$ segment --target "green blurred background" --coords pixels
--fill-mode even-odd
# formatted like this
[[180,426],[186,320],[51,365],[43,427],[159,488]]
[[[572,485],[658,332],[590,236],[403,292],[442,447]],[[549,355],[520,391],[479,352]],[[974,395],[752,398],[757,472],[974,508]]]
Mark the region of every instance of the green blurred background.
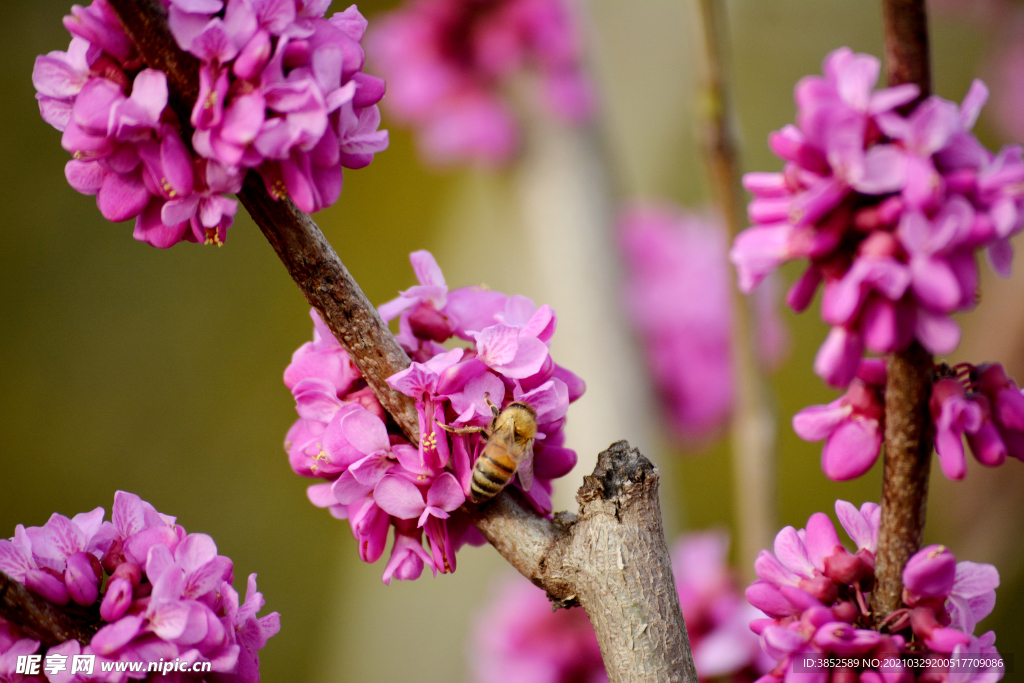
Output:
[[[334,520],[307,502],[304,481],[291,473],[281,443],[296,413],[280,376],[293,351],[312,335],[307,304],[243,210],[223,249],[183,244],[163,252],[132,240],[130,224],[110,225],[99,216],[93,198],[78,195],[65,183],[59,135],[39,118],[30,77],[35,55],[68,46],[61,18],[70,8],[58,0],[6,0],[0,4],[0,58],[9,65],[0,77],[5,96],[0,104],[0,214],[6,223],[0,265],[0,536],[12,535],[15,524],[41,525],[54,510],[67,515],[111,504],[115,489],[134,491],[192,531],[208,532],[235,563],[236,587],[255,571],[269,609],[282,613],[282,630],[261,654],[265,681],[390,681],[412,674],[425,681],[465,680],[464,650],[475,606],[486,599],[503,564],[489,547],[463,550],[456,575],[384,587],[379,580],[384,566],[360,564],[347,523]],[[413,282],[406,254],[418,248],[435,249],[453,287],[494,278],[510,292],[537,292],[536,283],[505,254],[472,254],[456,245],[511,228],[501,222],[512,181],[510,172],[431,171],[419,164],[409,132],[392,128],[392,145],[368,169],[347,173],[341,200],[316,218],[373,303],[382,303]],[[674,0],[592,0],[590,10],[597,76],[605,106],[603,130],[622,192],[698,205],[707,193],[692,132],[693,18],[690,3]],[[881,54],[879,3],[860,0],[737,0],[731,4],[736,98],[747,169],[778,169],[765,144],[766,134],[793,120],[792,86],[802,75],[818,72],[825,53],[841,45]],[[996,628],[1002,652],[1024,652],[1021,573],[1022,465],[1014,460],[996,472],[971,467],[966,484],[933,480],[928,540],[947,542],[961,559],[995,562],[1003,577],[996,612],[981,628]],[[787,315],[792,338],[790,359],[775,378],[780,416],[779,522],[799,526],[838,497],[858,502],[879,498],[879,467],[858,481],[839,484],[824,479],[818,464],[820,445],[802,443],[787,425],[794,411],[835,397],[811,372],[811,361],[826,329],[815,315]],[[670,448],[650,455],[669,473],[663,495],[672,497],[670,529],[731,524],[729,458],[721,444],[694,455]],[[959,355],[974,360],[1002,360],[1021,378],[1024,358],[1019,342],[1024,318],[1018,283],[988,280],[981,309],[965,319],[969,329]],[[937,94],[959,101],[983,63],[987,36],[969,21],[933,18],[933,60]],[[397,3],[380,1],[359,4],[369,18]],[[990,147],[1002,143],[983,117],[979,133]],[[587,411],[585,398],[573,410]]]

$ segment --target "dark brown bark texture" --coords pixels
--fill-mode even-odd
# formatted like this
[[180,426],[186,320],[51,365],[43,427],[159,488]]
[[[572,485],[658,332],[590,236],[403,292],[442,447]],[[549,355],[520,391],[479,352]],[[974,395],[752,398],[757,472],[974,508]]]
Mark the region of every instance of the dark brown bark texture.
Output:
[[0,571],[0,617],[18,626],[25,636],[40,641],[46,648],[73,639],[84,645],[88,644],[100,625],[100,620],[98,615],[76,605],[58,606],[43,599],[4,573]]
[[[902,571],[910,557],[921,548],[925,523],[928,481],[933,443],[932,427],[928,408],[935,360],[915,341],[908,350],[890,356],[887,366],[888,375],[885,396],[885,446],[881,522],[876,563],[876,583],[870,600],[877,623],[902,606]],[[931,83],[927,23],[924,0],[883,0],[886,70],[890,86],[913,82],[919,86],[922,98],[930,95]]]

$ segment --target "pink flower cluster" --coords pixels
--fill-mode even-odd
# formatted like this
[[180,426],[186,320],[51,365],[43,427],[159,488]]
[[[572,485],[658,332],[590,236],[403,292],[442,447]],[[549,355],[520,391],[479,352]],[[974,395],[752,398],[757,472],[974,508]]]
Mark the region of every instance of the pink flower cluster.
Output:
[[639,206],[622,213],[619,223],[619,237],[625,268],[625,309],[643,342],[648,364],[671,424],[681,437],[697,440],[707,438],[723,428],[732,411],[733,397],[731,305],[726,255],[726,234],[718,222],[665,207]]
[[[543,592],[518,576],[505,582],[494,602],[480,618],[473,653],[474,680],[478,683],[603,683],[608,680],[593,629],[584,612],[579,609],[553,611]],[[722,533],[709,532],[684,536],[675,546],[673,556],[676,583],[698,674],[702,680],[719,680],[737,683],[752,681],[774,664],[760,649],[758,638],[749,630],[748,621],[763,615],[744,600],[726,563],[728,540]]]
[[585,122],[593,112],[594,98],[582,68],[582,52],[570,4],[564,0],[408,0],[405,5],[384,18],[371,33],[368,48],[372,60],[379,65],[390,85],[388,108],[399,121],[416,126],[421,154],[431,162],[443,164],[476,159],[488,163],[500,163],[511,157],[519,145],[519,127],[514,109],[503,92],[524,69],[530,68],[539,77],[541,92],[538,98],[550,113],[569,122]]
[[769,137],[770,148],[787,163],[781,173],[747,173],[743,184],[755,195],[748,211],[754,226],[737,236],[731,256],[738,269],[741,288],[749,290],[784,261],[806,257],[811,264],[787,295],[790,306],[804,311],[823,282],[822,316],[833,328],[815,359],[815,371],[831,385],[844,387],[853,379],[865,349],[880,354],[905,349],[915,338],[931,353],[948,353],[957,346],[961,331],[949,315],[973,306],[979,289],[975,251],[985,246],[997,273],[1008,275],[1013,254],[1007,238],[1021,230],[1024,166],[1021,146],[1008,146],[996,155],[985,150],[970,131],[988,94],[983,83],[975,81],[961,106],[934,96],[925,99],[904,117],[895,110],[918,97],[918,88],[910,84],[874,91],[880,67],[876,58],[841,48],[825,59],[824,77],[808,76],[796,85],[797,126],[789,125]]
[[822,452],[822,469],[826,476],[836,481],[842,481],[858,477],[870,470],[879,456],[884,434],[884,391],[886,383],[886,369],[884,360],[865,358],[860,361],[856,376],[851,380],[843,396],[827,405],[811,406],[800,411],[793,417],[792,424],[795,432],[803,439],[809,441],[827,440]]
[[[295,397],[300,418],[288,432],[285,444],[293,470],[300,475],[328,480],[308,488],[311,502],[350,522],[363,561],[374,562],[382,556],[391,526],[395,529],[392,553],[382,580],[416,580],[426,564],[435,574],[455,571],[455,551],[465,543],[480,545],[483,539],[459,509],[468,498],[473,465],[486,443],[478,433],[450,436],[440,425],[486,427],[492,418],[488,399],[501,408],[513,401],[526,402],[536,410],[538,425],[532,469],[521,466],[513,483],[540,513],[551,514],[552,480],[568,474],[577,461],[575,452],[563,446],[567,408],[586,391],[582,380],[553,361],[547,349],[556,327],[555,313],[546,305],[537,308],[531,300],[473,286],[449,291],[439,266],[426,250],[410,256],[419,283],[378,309],[387,322],[398,317],[399,341],[414,363],[387,380],[393,388],[415,399],[419,416],[420,444],[409,444],[389,418],[341,346],[313,310],[314,340],[296,351],[283,379]],[[471,343],[448,350],[440,344],[455,337]],[[424,532],[431,551],[422,546]]]
[[[992,467],[1004,464],[1008,455],[1024,461],[1024,395],[1000,364],[971,365],[964,363],[951,368],[943,364],[936,368],[937,380],[933,386],[929,406],[935,430],[935,449],[943,472],[949,479],[962,479],[966,473],[964,437],[979,463]],[[879,455],[884,435],[884,397],[886,374],[884,360],[865,358],[860,361],[857,374],[848,386],[844,395],[830,404],[805,408],[793,417],[793,428],[799,436],[808,441],[827,440],[822,452],[822,469],[830,479],[841,481],[859,477],[871,469]]]
[[75,6],[63,22],[74,37],[67,52],[56,51],[37,57],[33,77],[43,119],[62,132],[62,146],[74,156],[64,170],[70,185],[83,194],[95,195],[102,215],[113,222],[136,218],[134,238],[164,249],[184,240],[222,245],[238,204],[224,195],[239,192],[247,169],[257,169],[274,198],[290,197],[303,211],[314,212],[334,203],[341,193],[342,167],[361,168],[388,145],[387,131],[377,131],[381,118],[376,104],[384,94],[384,81],[362,73],[364,56],[360,43],[367,24],[354,6],[325,20],[328,3],[287,0],[167,0],[170,30],[180,47],[200,59],[200,92],[190,117],[192,151],[182,142],[182,124],[169,107],[166,74],[143,68],[138,53],[107,0],[96,0],[88,7]]
[[[244,604],[233,587],[233,565],[229,558],[219,555],[213,539],[204,534],[192,534],[134,494],[117,491],[110,521],[104,521],[103,507],[68,518],[55,513],[43,527],[18,527],[12,540],[0,539],[0,570],[51,602],[62,605],[72,602],[97,610],[103,625],[84,648],[74,639],[48,649],[48,654],[63,655],[93,654],[101,662],[180,660],[187,663],[211,662],[211,680],[253,683],[260,681],[258,652],[281,627],[277,612],[258,618],[257,614],[265,602],[256,588],[256,574],[250,575]],[[17,636],[16,629],[0,621],[0,676],[14,676],[15,655],[35,653],[40,643]],[[52,683],[123,682],[124,671],[101,674],[98,662],[92,675],[63,672],[47,677]],[[181,681],[199,681],[204,677],[180,673]]]
[[754,566],[759,577],[745,592],[749,602],[769,616],[749,624],[760,637],[762,646],[777,664],[759,683],[771,683],[796,679],[813,683],[825,683],[830,680],[869,683],[899,683],[945,681],[988,683],[1002,679],[1001,669],[973,670],[965,658],[955,672],[913,668],[902,665],[873,668],[818,669],[794,675],[794,655],[812,653],[842,657],[868,656],[891,660],[902,655],[943,653],[957,659],[965,654],[997,656],[994,632],[974,637],[975,626],[993,610],[999,575],[992,565],[956,561],[952,553],[940,545],[923,548],[908,561],[903,573],[903,607],[882,619],[883,632],[876,628],[866,599],[873,582],[881,510],[877,504],[866,503],[859,509],[845,501],[836,501],[837,518],[858,548],[852,554],[842,545],[830,518],[825,513],[812,514],[805,529],[784,528],[775,538],[774,553],[762,550]]

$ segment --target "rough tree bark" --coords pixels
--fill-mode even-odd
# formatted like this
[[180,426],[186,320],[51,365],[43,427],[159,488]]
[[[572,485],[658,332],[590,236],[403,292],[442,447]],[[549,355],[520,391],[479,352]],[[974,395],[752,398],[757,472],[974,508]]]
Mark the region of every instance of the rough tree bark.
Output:
[[[516,569],[546,590],[557,606],[583,605],[594,627],[611,683],[668,681],[698,683],[675,585],[658,502],[658,469],[625,442],[618,442],[600,455],[596,469],[578,491],[579,514],[560,513],[549,521],[508,491],[481,508],[467,504],[467,512],[484,535]],[[415,410],[383,381],[410,362],[311,218],[286,201],[272,200],[259,177],[250,171],[240,197],[311,304],[331,328],[408,438],[415,442],[419,438]],[[165,11],[156,0],[108,0],[121,19],[147,65],[168,71],[168,81],[179,118],[187,122],[192,101],[182,93],[195,92],[195,63],[180,54],[166,26]],[[50,605],[4,575],[0,575],[0,615],[19,625],[27,633],[51,645],[74,637],[86,643],[95,631],[95,617]]]
[[25,636],[40,641],[45,647],[53,646],[72,639],[77,640],[84,645],[88,644],[101,623],[99,615],[76,605],[58,606],[43,599],[4,573],[0,571],[0,617],[18,625]]
[[601,453],[593,476],[586,477],[577,494],[579,514],[559,513],[551,521],[532,515],[524,518],[522,505],[513,505],[511,495],[502,495],[492,504],[470,513],[478,529],[519,572],[547,591],[549,596],[558,606],[583,605],[595,629],[610,683],[633,681],[698,681],[662,529],[658,492],[658,468],[623,440]]
[[[760,550],[770,547],[777,529],[775,518],[775,481],[774,476],[776,433],[776,417],[767,378],[757,355],[754,301],[739,291],[733,280],[733,366],[736,403],[731,423],[732,461],[740,565],[746,577],[752,580],[754,562]],[[733,239],[747,226],[744,197],[740,179],[739,149],[728,88],[729,71],[727,6],[724,0],[700,0],[699,5],[705,56],[704,84],[699,103],[698,120],[714,199]]]
[[[890,357],[887,366],[888,374],[885,397],[885,445],[881,524],[876,561],[876,583],[871,596],[872,609],[877,623],[902,606],[902,571],[910,557],[921,547],[925,522],[928,484],[933,438],[928,408],[934,361],[930,354],[915,341],[909,348]],[[931,86],[927,25],[924,0],[883,0],[885,35],[886,72],[889,86],[915,82],[921,90],[919,99],[928,96]]]

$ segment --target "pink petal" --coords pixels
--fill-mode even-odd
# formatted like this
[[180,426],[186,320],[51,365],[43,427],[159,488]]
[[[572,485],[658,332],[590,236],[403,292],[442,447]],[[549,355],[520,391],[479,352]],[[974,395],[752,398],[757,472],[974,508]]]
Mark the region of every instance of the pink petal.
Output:
[[369,455],[350,465],[348,472],[351,472],[356,481],[367,487],[374,487],[395,463],[387,458],[388,451],[378,451]]
[[348,505],[365,498],[373,489],[373,485],[369,485],[359,482],[351,471],[346,471],[332,484],[326,485],[330,487],[331,499],[325,498],[321,501],[329,503],[319,507],[326,507],[337,504]]
[[373,495],[374,500],[379,507],[386,512],[400,519],[416,519],[423,512],[425,505],[422,494],[415,484],[401,477],[391,475],[385,477],[376,485]]
[[919,307],[917,314],[915,336],[930,353],[942,355],[950,353],[955,349],[959,342],[961,334],[959,325],[954,321],[945,315],[934,313]]
[[835,326],[831,330],[825,341],[820,348],[815,358],[814,367],[815,373],[833,386],[846,387],[856,374],[863,351],[863,341],[860,335],[843,327]]
[[102,628],[95,634],[90,642],[90,646],[98,655],[112,655],[133,639],[140,630],[142,625],[142,617],[133,615],[123,617],[117,621]]
[[860,192],[871,195],[881,195],[899,191],[906,182],[907,167],[905,153],[895,145],[887,144],[880,144],[872,147],[865,153],[863,161],[863,173],[857,181],[852,183],[853,188]]
[[807,551],[795,528],[791,526],[787,526],[778,533],[774,542],[774,554],[785,567],[798,575],[808,578],[814,576],[814,567],[808,558]]
[[822,452],[822,468],[826,476],[835,481],[843,481],[861,476],[873,466],[878,457],[882,439],[876,420],[851,420],[841,425],[828,440]]
[[465,496],[456,478],[450,472],[444,472],[433,482],[428,490],[426,504],[432,507],[436,507],[448,512],[455,510],[465,502]]
[[577,462],[577,455],[575,450],[554,446],[535,447],[534,466],[534,473],[536,477],[544,479],[556,479],[566,475],[574,468]]
[[866,519],[854,505],[846,501],[837,500],[835,504],[835,510],[840,523],[859,549],[871,548],[877,531],[873,531]]
[[97,195],[97,205],[102,215],[109,221],[118,222],[139,216],[149,201],[150,196],[142,179],[141,168],[130,174],[107,173]]
[[974,79],[960,107],[960,112],[961,124],[965,130],[970,130],[974,127],[981,110],[987,101],[989,96],[989,92],[987,86],[979,79]]
[[797,435],[806,441],[819,441],[831,435],[842,422],[848,419],[852,411],[851,407],[841,404],[843,400],[839,399],[827,405],[811,406],[800,411],[792,418],[792,426]]
[[919,256],[911,259],[910,267],[913,279],[912,288],[918,299],[927,306],[942,311],[951,311],[957,308],[962,298],[959,282],[948,261],[940,257]]
[[489,327],[476,334],[477,349],[480,359],[492,366],[510,363],[515,359],[519,343],[519,328],[500,323]]
[[20,582],[24,583],[26,572],[36,567],[29,557],[10,541],[6,539],[0,539],[0,571]]
[[213,539],[208,534],[194,533],[188,535],[175,551],[174,555],[177,563],[185,572],[189,573],[207,564],[217,556],[217,547]]
[[815,568],[823,572],[825,568],[824,560],[834,553],[837,546],[841,545],[833,523],[827,515],[819,512],[814,514],[809,518],[806,529],[804,542],[810,559]]
[[386,428],[380,418],[366,410],[357,410],[344,417],[341,423],[341,427],[349,443],[362,453],[369,454],[379,451],[390,451],[390,444]]
[[311,503],[316,506],[322,508],[326,508],[339,503],[332,490],[334,484],[330,481],[325,483],[311,485],[307,489],[307,496]]
[[492,364],[494,369],[509,378],[518,379],[529,377],[537,373],[549,356],[549,348],[537,338],[520,336],[515,355],[511,362]]

